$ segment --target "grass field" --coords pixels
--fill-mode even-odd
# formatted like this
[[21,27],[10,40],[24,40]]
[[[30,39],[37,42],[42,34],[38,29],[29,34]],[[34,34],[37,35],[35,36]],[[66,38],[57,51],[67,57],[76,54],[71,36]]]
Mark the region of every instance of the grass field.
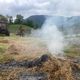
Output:
[[[46,47],[40,39],[32,37],[23,37],[25,38],[14,35],[9,36],[11,37],[0,37],[0,62],[5,62],[3,61],[9,60],[15,58],[13,59],[19,60],[28,58],[32,58],[38,56],[42,56],[40,55],[49,53]],[[79,46],[75,45],[68,45],[64,50],[64,55],[73,57],[80,56],[80,46],[78,45]],[[9,56],[9,57],[6,56],[10,55]]]
[[[59,79],[64,80],[79,80],[77,79],[71,79],[74,78],[73,74],[76,76],[75,74],[80,75],[79,71],[80,67],[80,65],[78,66],[78,63],[77,65],[72,63],[72,62],[69,61],[71,60],[66,60],[53,57],[51,56],[53,55],[50,55],[50,59],[43,64],[42,66],[38,66],[37,68],[37,66],[30,68],[28,68],[24,66],[21,67],[17,66],[12,66],[14,65],[16,61],[19,62],[21,61],[24,64],[25,59],[26,61],[29,60],[34,60],[40,57],[42,56],[40,55],[46,54],[50,54],[47,49],[45,45],[44,46],[43,41],[37,38],[31,37],[21,37],[13,35],[9,37],[0,37],[0,66],[1,64],[0,73],[0,80],[20,80],[20,74],[24,75],[25,71],[27,73],[34,73],[32,74],[42,72],[46,73],[49,79],[47,80],[61,80]],[[75,56],[80,56],[79,50],[78,49],[80,46],[72,45],[68,45],[66,49],[65,47],[64,53],[66,56],[77,57]],[[73,65],[75,69],[75,67],[75,66],[79,67],[79,68],[76,68],[76,70],[78,70],[78,72],[74,73],[72,73],[73,69]],[[7,65],[7,62],[9,65],[9,62],[11,66]],[[78,78],[80,78],[79,75]],[[15,61],[14,63],[12,62]],[[13,65],[11,65],[12,63]],[[21,80],[23,80],[22,78]],[[33,80],[32,78],[31,80]]]
[[25,25],[19,24],[10,24],[12,25],[8,25],[9,31],[12,33],[16,33],[18,30],[21,25],[24,29],[25,27],[25,31],[27,29],[31,29],[31,28]]
[[[13,36],[9,37],[0,37],[0,59],[2,63],[2,59],[4,62],[5,58],[5,57],[9,59],[9,60],[13,58],[17,60],[23,60],[21,59],[31,58],[29,59],[36,57],[37,56],[41,56],[43,54],[47,54],[48,52],[44,44],[42,44],[42,40],[41,42],[37,37],[36,39],[32,37],[23,38],[23,37],[16,36]],[[9,56],[9,57],[6,56],[10,55]]]

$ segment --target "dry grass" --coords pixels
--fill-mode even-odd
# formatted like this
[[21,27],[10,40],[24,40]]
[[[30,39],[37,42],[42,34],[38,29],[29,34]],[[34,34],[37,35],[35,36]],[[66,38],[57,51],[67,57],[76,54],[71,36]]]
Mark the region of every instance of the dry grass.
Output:
[[[13,59],[21,61],[20,60],[32,59],[40,56],[44,54],[47,54],[48,52],[47,47],[46,49],[45,45],[42,44],[42,40],[41,42],[40,40],[36,38],[36,39],[31,37],[25,38],[16,37],[12,38],[14,37],[10,38],[12,37],[8,38],[6,37],[1,39],[4,40],[4,41],[1,41],[0,45],[4,45],[4,47],[1,48],[5,48],[6,45],[7,46],[5,51],[3,55],[0,55],[0,62],[3,63],[7,61],[9,61]],[[0,80],[18,80],[18,77],[19,73],[24,72],[33,72],[31,73],[39,72],[43,72],[47,74],[48,76],[48,80],[75,80],[73,75],[72,72],[72,66],[70,65],[73,65],[70,61],[66,60],[59,59],[55,58],[51,58],[50,56],[49,60],[40,67],[27,68],[21,67],[23,68],[19,68],[7,69],[0,71]],[[64,51],[68,54],[72,56],[74,54],[72,53],[76,54],[75,50],[75,49],[73,46],[72,49],[71,47],[69,51],[69,49],[66,51]],[[8,42],[9,43],[5,42],[5,41],[7,38]],[[79,52],[79,50],[76,50],[77,51]],[[72,54],[70,54],[71,52]]]
[[3,63],[8,62],[14,59],[11,55],[2,54],[1,56],[0,54],[0,63]]
[[[47,74],[48,80],[76,80],[73,75],[72,70],[72,66],[70,65],[74,65],[76,64],[72,64],[70,61],[66,60],[59,59],[55,58],[49,58],[49,60],[40,67],[25,68],[24,67],[20,68],[15,68],[10,70],[9,68],[9,70],[5,70],[5,72],[3,70],[3,75],[1,72],[0,75],[1,79],[4,80],[18,80],[19,78],[19,74],[21,73],[25,73],[25,72],[29,73],[27,72],[32,73],[36,73],[43,72]],[[5,73],[9,72],[8,74]]]
[[71,46],[67,46],[69,47],[65,49],[64,52],[66,56],[77,57],[75,56],[80,56],[80,46],[72,45]]
[[0,40],[1,51],[0,52],[3,54],[12,56],[15,60],[23,60],[28,58],[29,59],[36,58],[34,57],[41,56],[43,54],[47,54],[48,52],[48,51],[44,44],[41,43],[43,43],[40,39],[31,37],[24,38],[20,37],[15,37],[17,36],[13,37],[8,37],[10,38],[6,37],[1,37]]

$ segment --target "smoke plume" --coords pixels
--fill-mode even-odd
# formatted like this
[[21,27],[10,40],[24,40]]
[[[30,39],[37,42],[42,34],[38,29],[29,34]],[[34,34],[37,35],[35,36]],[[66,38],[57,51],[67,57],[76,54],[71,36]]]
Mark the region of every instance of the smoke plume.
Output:
[[64,43],[64,38],[63,34],[59,31],[56,25],[54,24],[53,19],[54,18],[46,18],[46,20],[41,29],[35,30],[37,31],[32,31],[32,34],[38,37],[43,40],[44,43],[48,49],[48,50],[53,56],[62,55],[63,55]]

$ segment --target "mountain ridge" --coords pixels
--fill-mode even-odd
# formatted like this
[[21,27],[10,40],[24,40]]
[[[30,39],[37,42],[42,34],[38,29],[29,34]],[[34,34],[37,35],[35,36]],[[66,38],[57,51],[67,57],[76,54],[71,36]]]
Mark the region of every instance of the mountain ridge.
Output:
[[37,23],[38,25],[39,26],[36,28],[41,28],[44,23],[47,17],[48,18],[53,18],[53,21],[54,25],[55,25],[62,31],[66,34],[68,33],[71,34],[75,33],[76,34],[80,33],[80,16],[74,16],[68,17],[60,16],[56,16],[42,15],[33,15],[25,19],[25,21],[30,20],[32,20],[34,23],[34,27]]

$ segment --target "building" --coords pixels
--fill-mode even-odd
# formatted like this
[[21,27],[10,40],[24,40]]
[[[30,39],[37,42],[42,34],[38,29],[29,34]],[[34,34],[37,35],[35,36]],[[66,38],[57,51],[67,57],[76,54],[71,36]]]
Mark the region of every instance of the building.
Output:
[[9,36],[10,34],[8,30],[7,23],[8,25],[7,19],[3,16],[0,15],[0,35],[4,35]]

